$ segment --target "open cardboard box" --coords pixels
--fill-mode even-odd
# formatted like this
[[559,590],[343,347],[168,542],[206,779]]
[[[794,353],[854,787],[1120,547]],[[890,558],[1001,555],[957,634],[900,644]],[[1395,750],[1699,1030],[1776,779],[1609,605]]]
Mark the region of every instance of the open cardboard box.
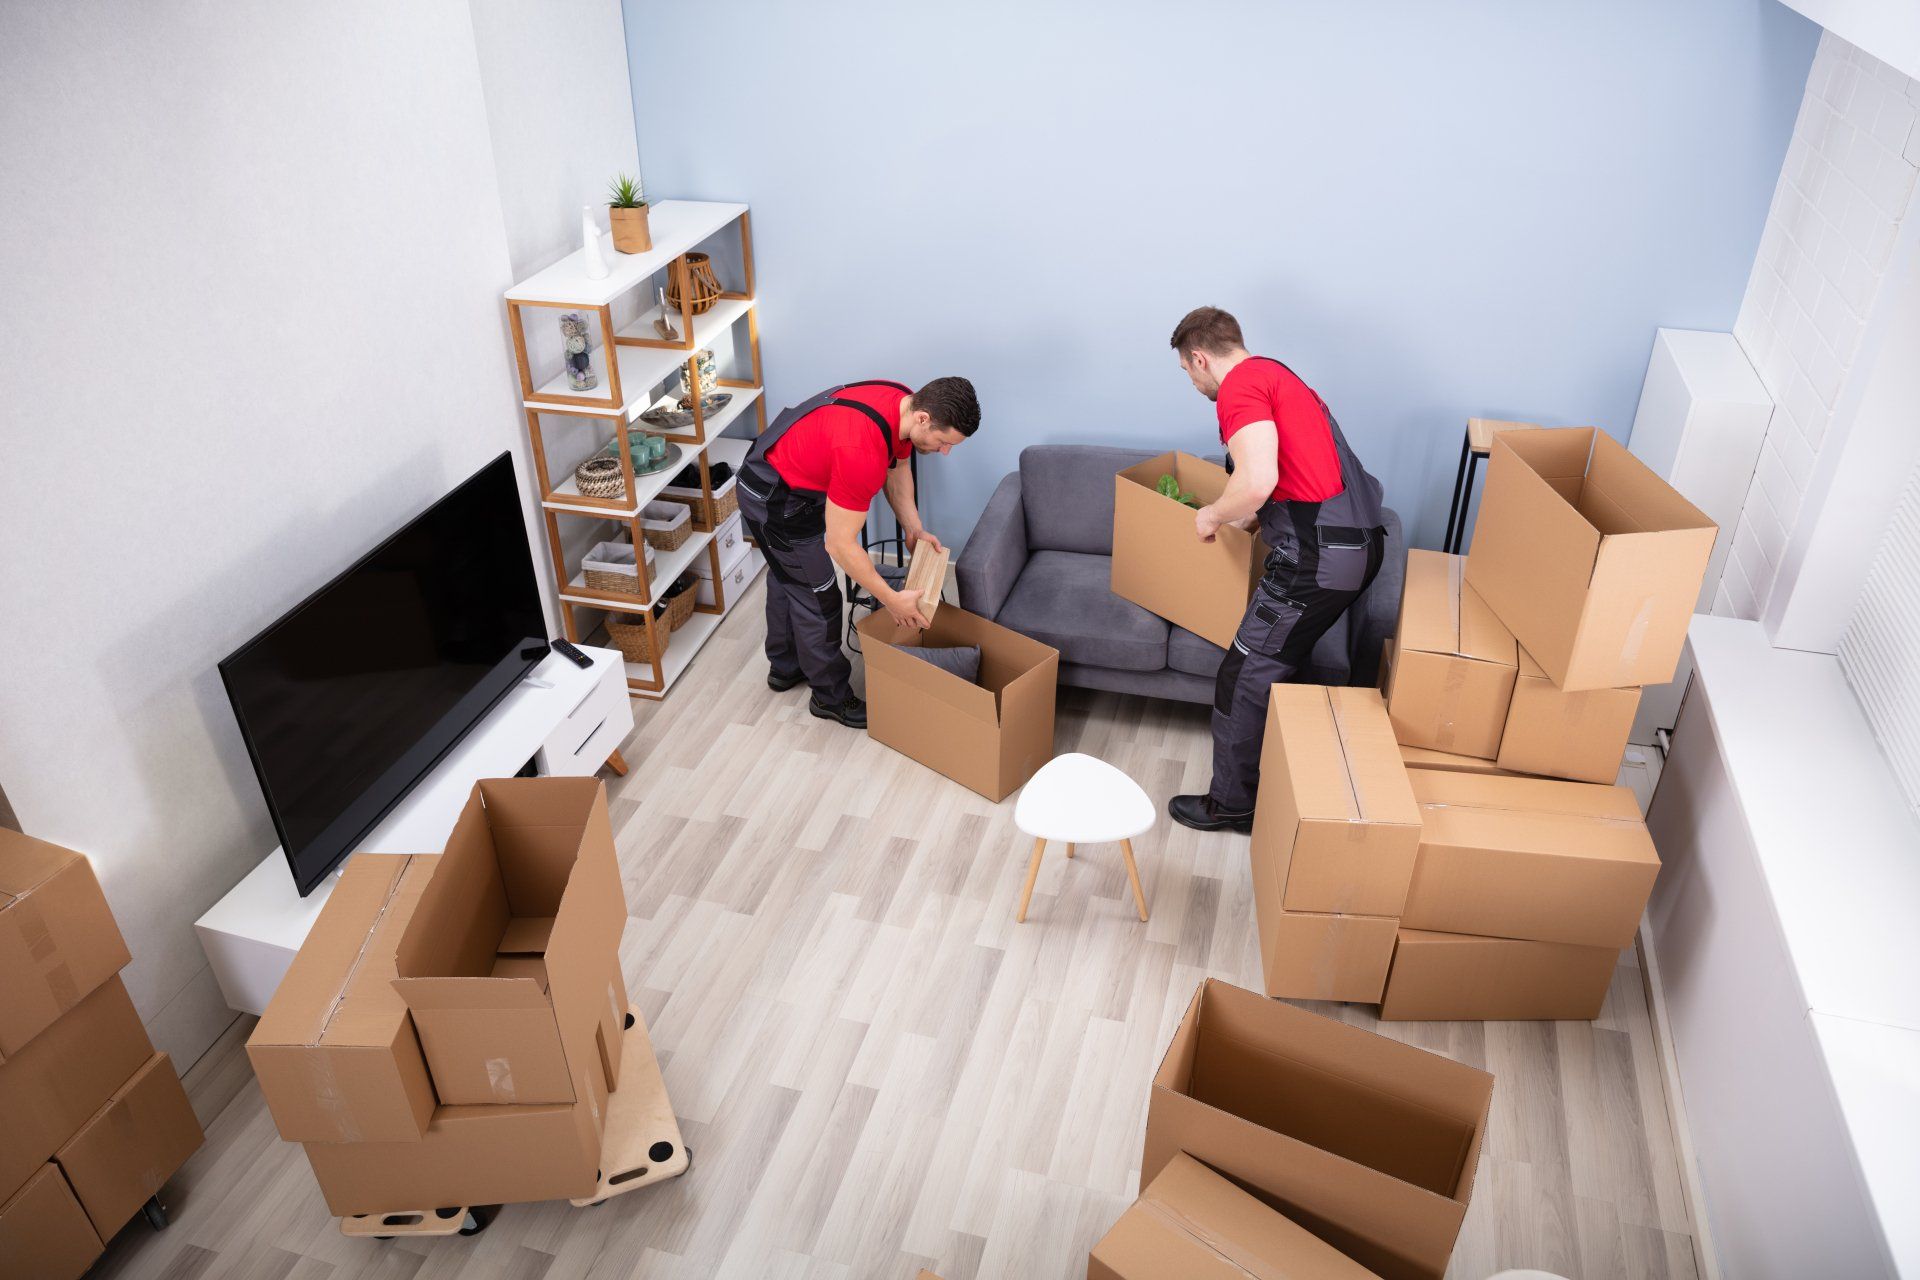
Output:
[[593,778],[516,778],[479,781],[396,944],[394,987],[410,1012],[441,1105],[574,1103],[580,1064],[620,1052],[618,1035],[608,1044],[602,1031],[611,987],[619,981],[618,948],[627,915],[603,787]]
[[1718,530],[1715,524],[1612,438],[1592,427],[1502,433],[1493,438],[1486,483],[1464,576],[1559,688],[1573,691],[1659,684],[1672,680]]
[[0,1062],[19,1052],[30,1040],[130,962],[130,955],[87,858],[68,849],[0,827],[0,975]]
[[1268,553],[1257,533],[1223,526],[1212,543],[1202,543],[1195,534],[1194,509],[1160,493],[1156,487],[1161,476],[1170,474],[1204,506],[1219,499],[1229,475],[1221,466],[1181,452],[1169,452],[1116,474],[1113,543],[1110,584],[1112,592],[1224,648],[1231,646]]
[[[946,605],[924,631],[898,627],[886,613],[877,611],[860,620],[870,736],[997,803],[1021,785],[1053,756],[1055,698],[1059,651],[952,605]],[[901,650],[918,645],[937,647],[978,646],[982,652],[979,682],[969,683]]]
[[1463,582],[1464,557],[1416,549],[1408,552],[1393,658],[1383,686],[1394,733],[1400,743],[1456,754],[1491,758],[1498,752],[1517,673],[1517,647],[1513,636],[1475,591]]
[[1494,1077],[1485,1072],[1209,978],[1198,988],[1153,1080],[1141,1170],[1142,1183],[1150,1185],[1182,1151],[1222,1174],[1340,1252],[1390,1280],[1440,1280],[1467,1210],[1491,1101]]

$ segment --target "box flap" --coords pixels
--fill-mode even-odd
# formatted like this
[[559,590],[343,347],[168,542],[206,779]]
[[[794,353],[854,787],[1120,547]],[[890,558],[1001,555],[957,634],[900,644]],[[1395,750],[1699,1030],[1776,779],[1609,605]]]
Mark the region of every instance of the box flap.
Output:
[[1302,818],[1356,823],[1362,819],[1361,807],[1344,754],[1328,688],[1316,685],[1283,684],[1272,687],[1268,715],[1279,736],[1295,811]]
[[249,1046],[285,1045],[308,1046],[320,1044],[339,1012],[354,978],[367,961],[373,928],[398,890],[411,855],[361,853],[348,860],[327,901],[248,1040]]
[[[863,639],[862,654],[869,670],[883,673],[963,715],[990,726],[998,723],[997,701],[993,690],[971,683],[899,650],[923,643],[928,633],[897,626],[883,611],[875,611],[855,625]],[[950,604],[939,611],[932,626],[954,627],[954,615],[963,612]],[[987,669],[987,658],[983,646],[982,663],[983,680]],[[964,644],[973,643],[963,640],[945,642]]]
[[396,948],[396,977],[400,979],[481,974],[489,971],[500,939],[511,914],[481,790],[476,786],[447,840],[436,874],[430,879]]
[[1337,731],[1337,741],[1354,801],[1361,818],[1366,822],[1417,826],[1421,819],[1380,693],[1370,688],[1328,687],[1327,694]]
[[[514,977],[470,976],[466,977],[416,978],[397,980],[395,985],[402,990],[409,1008],[417,1014],[429,1011],[478,1010],[547,1009],[550,1005],[540,984],[530,978]],[[495,967],[491,961],[485,970],[490,974]]]
[[1638,864],[1658,868],[1659,860],[1632,791],[1625,787],[1522,777],[1417,769],[1410,775],[1423,815],[1422,845],[1511,850],[1547,857],[1563,857]]
[[497,953],[504,955],[538,955],[545,952],[555,923],[554,916],[538,917],[517,917],[509,920],[497,947]]
[[1415,549],[1408,552],[1397,636],[1406,650],[1456,656],[1508,666],[1515,665],[1517,646],[1512,635],[1478,593],[1464,584],[1465,557]]

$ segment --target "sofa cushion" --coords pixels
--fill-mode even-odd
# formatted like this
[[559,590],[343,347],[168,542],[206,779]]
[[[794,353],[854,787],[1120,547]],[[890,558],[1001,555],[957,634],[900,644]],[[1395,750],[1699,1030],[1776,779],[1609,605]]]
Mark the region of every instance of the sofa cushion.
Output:
[[1101,446],[1067,445],[1034,445],[1022,450],[1019,460],[1028,545],[1032,551],[1048,550],[1111,556],[1115,482],[1116,473],[1155,455],[1151,452]]
[[1063,661],[1124,670],[1153,671],[1167,666],[1168,623],[1143,608],[1113,595],[1110,589],[1111,560],[1109,556],[1040,549],[1031,554],[995,622],[1058,649]]
[[1210,679],[1215,677],[1226,651],[1208,640],[1181,627],[1171,626],[1169,635],[1167,665],[1177,671]]
[[901,652],[920,659],[969,683],[978,684],[982,653],[980,646],[946,646],[907,645],[899,647]]

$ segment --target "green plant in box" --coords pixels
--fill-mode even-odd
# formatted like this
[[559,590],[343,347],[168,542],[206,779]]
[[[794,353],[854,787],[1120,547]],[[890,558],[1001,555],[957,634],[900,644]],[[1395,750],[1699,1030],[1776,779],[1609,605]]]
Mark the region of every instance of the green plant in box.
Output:
[[1176,477],[1171,473],[1165,473],[1159,479],[1156,486],[1158,492],[1164,496],[1196,509],[1200,506],[1197,495],[1182,489]]

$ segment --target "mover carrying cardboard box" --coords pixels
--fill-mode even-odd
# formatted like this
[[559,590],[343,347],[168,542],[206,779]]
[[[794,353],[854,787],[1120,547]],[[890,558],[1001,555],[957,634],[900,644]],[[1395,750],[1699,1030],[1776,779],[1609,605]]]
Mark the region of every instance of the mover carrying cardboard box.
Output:
[[25,1280],[79,1280],[103,1250],[102,1242],[56,1165],[43,1163],[11,1199],[0,1198],[0,1276]]
[[1660,866],[1633,793],[1625,787],[1416,769],[1409,776],[1424,819],[1418,858],[1401,921],[1403,928],[1615,948],[1630,945]]
[[1254,587],[1263,571],[1267,549],[1256,533],[1223,526],[1212,543],[1201,543],[1195,533],[1194,509],[1159,491],[1160,478],[1171,473],[1182,491],[1191,493],[1202,506],[1219,499],[1229,475],[1221,466],[1184,453],[1172,451],[1117,473],[1110,586],[1113,593],[1224,648],[1232,644]]
[[1381,1020],[1593,1020],[1601,1011],[1620,954],[1618,949],[1401,929],[1379,1014]]
[[1503,433],[1494,437],[1484,493],[1464,576],[1559,688],[1574,691],[1666,683],[1674,673],[1717,532],[1715,524],[1604,432],[1586,427]]
[[1399,619],[1384,687],[1388,712],[1399,743],[1489,759],[1498,752],[1517,673],[1517,647],[1514,637],[1473,589],[1463,583],[1464,557],[1412,549],[1408,552]]
[[1617,779],[1641,695],[1638,688],[1566,691],[1555,686],[1538,663],[1522,649],[1519,672],[1497,758],[1498,765],[1511,771],[1597,783],[1612,783]]
[[1148,1186],[1183,1152],[1219,1172],[1342,1253],[1389,1280],[1438,1280],[1443,1275],[1468,1206],[1493,1090],[1491,1074],[1208,978],[1197,990],[1152,1082],[1140,1180]]
[[[858,623],[866,672],[869,736],[997,803],[1024,783],[1052,757],[1059,651],[952,605],[945,605],[924,631],[900,628],[883,612],[872,613]],[[978,646],[981,651],[979,681],[973,684],[902,651],[917,644],[932,647]]]
[[76,852],[0,827],[0,1062],[19,1052],[32,1039],[128,963],[131,958],[88,861]]
[[1186,1154],[1176,1154],[1089,1253],[1087,1280],[1345,1280],[1369,1280],[1376,1275]]

